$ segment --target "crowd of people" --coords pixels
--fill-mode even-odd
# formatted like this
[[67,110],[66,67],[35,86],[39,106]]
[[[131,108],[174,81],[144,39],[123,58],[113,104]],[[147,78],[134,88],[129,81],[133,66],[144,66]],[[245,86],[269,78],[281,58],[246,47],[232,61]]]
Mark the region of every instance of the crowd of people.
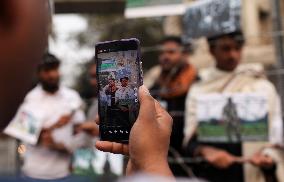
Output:
[[[284,181],[283,122],[281,110],[281,101],[274,86],[265,75],[261,64],[242,64],[242,50],[245,43],[242,32],[238,31],[207,38],[210,51],[215,61],[215,67],[198,70],[190,63],[190,56],[189,45],[185,45],[180,37],[173,36],[167,37],[160,42],[159,51],[159,65],[149,71],[145,76],[144,80],[145,86],[139,87],[139,98],[140,106],[139,115],[131,130],[128,144],[103,141],[98,141],[100,119],[97,118],[98,102],[96,94],[86,115],[84,111],[84,103],[77,92],[60,84],[60,60],[55,56],[46,52],[48,27],[50,16],[48,9],[48,1],[29,0],[24,2],[15,0],[1,0],[0,5],[0,113],[1,129],[5,128],[16,114],[25,110],[36,110],[42,121],[42,128],[36,145],[27,144],[20,176],[17,180],[28,181],[85,181],[90,179],[79,179],[72,176],[72,156],[77,149],[91,149],[95,146],[100,151],[129,156],[125,173],[130,178],[123,178],[122,181],[175,181],[174,177],[198,178],[214,182],[231,181]],[[106,112],[120,111],[115,114],[123,121],[129,121],[129,104],[122,102],[134,93],[129,86],[129,77],[120,78],[120,87],[111,76],[106,86],[99,91],[106,99]],[[263,126],[264,137],[267,128],[267,140],[253,141],[244,139],[241,129],[249,126],[251,131],[254,123],[258,124],[256,130]],[[255,107],[257,103],[266,103],[265,107],[252,113],[264,113],[259,119],[258,115],[248,116],[240,112],[236,98],[242,98],[246,104],[241,105],[245,111],[251,111],[250,102]],[[210,128],[223,123],[227,126],[228,130],[237,130],[237,140],[233,141],[222,135],[222,124],[216,135]],[[88,71],[91,84],[96,92],[97,85],[96,74],[96,65],[92,64]],[[33,89],[28,92],[35,72],[37,73],[38,83]],[[169,158],[173,158],[177,163],[169,163]],[[213,117],[204,116],[204,104],[207,110],[205,114]],[[224,106],[219,109],[220,99]],[[203,130],[199,129],[201,125],[205,126]],[[209,106],[209,101],[215,103]],[[106,162],[110,156],[105,156]],[[240,122],[237,127],[235,122]]]
[[[198,159],[203,158],[202,162],[190,162],[186,165],[191,169],[193,174],[201,178],[211,181],[250,181],[259,181],[261,178],[279,180],[284,179],[281,174],[283,154],[281,150],[256,142],[252,142],[239,140],[238,142],[212,140],[208,141],[200,141],[198,134],[200,105],[198,105],[198,100],[209,96],[212,94],[221,94],[221,98],[227,95],[242,94],[263,94],[267,100],[268,108],[268,114],[269,146],[283,145],[283,141],[282,116],[281,112],[280,99],[274,86],[267,78],[264,73],[262,65],[256,63],[250,64],[242,64],[241,59],[244,42],[244,37],[242,32],[233,32],[228,34],[208,38],[210,52],[215,60],[215,67],[213,67],[201,70],[197,73],[196,69],[190,64],[190,57],[185,46],[179,37],[167,37],[161,43],[161,50],[159,60],[160,65],[149,71],[145,78],[145,83],[150,89],[154,97],[158,99],[170,114],[173,118],[173,131],[172,131],[169,155],[175,158],[177,153],[185,158]],[[188,171],[184,166],[179,164],[173,163],[171,166],[173,173],[178,176],[188,176]],[[231,117],[229,123],[231,128],[237,130],[240,126],[242,122]],[[227,107],[233,104],[230,97],[231,104],[227,104],[224,110],[233,110]],[[239,125],[234,125],[234,121],[240,122]],[[237,115],[236,110],[232,115]],[[251,175],[256,172],[259,175]],[[209,105],[209,99],[206,104]]]
[[109,124],[110,125],[114,126],[118,123],[122,124],[124,126],[129,126],[130,124],[130,114],[131,104],[133,100],[134,102],[134,90],[129,85],[129,78],[126,76],[122,77],[124,78],[120,78],[120,83],[119,85],[117,84],[115,79],[111,77],[109,78],[108,79],[108,83],[100,92],[101,101],[105,107],[104,106],[104,110],[106,110],[106,116],[108,116],[111,118],[105,118],[105,122]]

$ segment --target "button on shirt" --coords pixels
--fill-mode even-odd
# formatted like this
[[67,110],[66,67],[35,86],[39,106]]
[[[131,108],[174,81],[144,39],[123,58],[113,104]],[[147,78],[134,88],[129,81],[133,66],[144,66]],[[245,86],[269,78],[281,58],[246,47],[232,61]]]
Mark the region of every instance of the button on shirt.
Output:
[[[84,113],[81,108],[82,104],[82,100],[76,92],[68,88],[62,87],[54,94],[50,94],[44,91],[41,86],[38,86],[29,92],[24,101],[23,105],[27,103],[37,104],[38,105],[37,109],[43,113],[43,128],[49,128],[58,121],[61,116],[67,115],[72,113],[72,118],[70,123],[60,128],[55,130],[52,135],[55,142],[64,144],[68,150],[73,151],[81,145],[81,141],[82,137],[73,136],[73,125],[85,121],[85,117]],[[69,175],[69,168],[71,156],[70,154],[61,153],[55,150],[53,150],[40,146],[35,146],[27,145],[27,151],[24,156],[24,163],[22,168],[22,172],[26,175],[33,178],[44,179],[52,179],[61,178]]]

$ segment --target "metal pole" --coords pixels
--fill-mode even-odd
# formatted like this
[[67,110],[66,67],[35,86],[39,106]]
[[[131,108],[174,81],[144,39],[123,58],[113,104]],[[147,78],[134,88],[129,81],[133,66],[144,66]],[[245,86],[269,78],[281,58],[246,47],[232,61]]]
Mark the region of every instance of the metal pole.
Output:
[[[272,5],[272,14],[273,28],[275,32],[283,31],[282,23],[281,10],[281,4],[280,0],[273,0],[271,1]],[[278,35],[280,36],[275,36],[274,39],[276,54],[277,60],[276,69],[283,69],[284,67],[284,54],[283,49],[284,51],[283,39],[283,35],[281,34]],[[279,74],[277,74],[277,80],[276,85],[279,95],[281,99],[282,113],[284,113],[283,111],[284,107],[283,102],[284,96],[284,92],[283,75]]]

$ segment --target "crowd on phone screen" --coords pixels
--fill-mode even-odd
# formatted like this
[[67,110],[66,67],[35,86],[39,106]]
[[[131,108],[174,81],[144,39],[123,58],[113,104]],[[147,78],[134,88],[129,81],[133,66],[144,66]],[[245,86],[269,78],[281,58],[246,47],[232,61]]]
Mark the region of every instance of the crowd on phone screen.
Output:
[[130,119],[132,115],[131,112],[131,107],[135,97],[134,96],[134,92],[133,88],[130,87],[129,82],[129,77],[125,76],[119,79],[119,84],[117,83],[115,79],[110,76],[108,79],[108,84],[103,87],[100,91],[101,103],[102,110],[106,110],[106,116],[110,118],[105,118],[106,123],[109,125],[116,126],[117,124],[118,123],[126,127],[130,127]]

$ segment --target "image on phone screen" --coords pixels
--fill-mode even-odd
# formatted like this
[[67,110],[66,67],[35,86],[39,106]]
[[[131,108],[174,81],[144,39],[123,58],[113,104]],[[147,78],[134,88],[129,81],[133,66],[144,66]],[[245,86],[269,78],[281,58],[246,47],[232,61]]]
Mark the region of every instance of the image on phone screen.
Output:
[[105,139],[110,140],[128,140],[130,130],[135,121],[136,121],[139,109],[138,93],[138,89],[141,84],[140,75],[140,62],[138,58],[138,50],[127,50],[125,51],[105,52],[101,52],[97,54],[98,73],[99,87],[99,103],[100,127],[101,134]]

